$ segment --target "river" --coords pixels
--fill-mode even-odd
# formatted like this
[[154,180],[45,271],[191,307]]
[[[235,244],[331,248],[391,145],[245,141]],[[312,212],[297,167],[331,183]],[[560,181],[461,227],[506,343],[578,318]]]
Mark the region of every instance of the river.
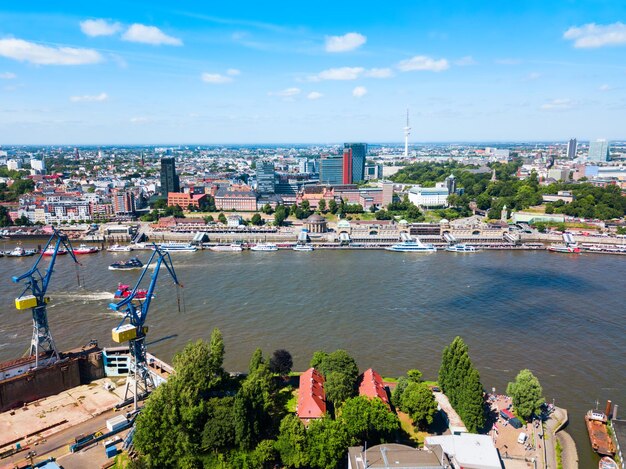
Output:
[[[521,368],[529,368],[541,380],[547,400],[570,410],[570,432],[577,443],[581,469],[595,465],[582,419],[586,410],[611,399],[626,411],[624,319],[626,260],[620,256],[585,254],[573,256],[540,252],[493,251],[468,254],[439,253],[427,255],[369,251],[262,252],[222,253],[206,252],[172,254],[176,271],[182,283],[179,312],[176,290],[166,271],[162,271],[149,315],[150,340],[177,333],[177,337],[153,345],[149,350],[167,361],[190,340],[208,339],[214,326],[222,330],[226,347],[226,369],[246,371],[250,354],[259,346],[268,354],[280,347],[292,352],[295,369],[305,369],[314,351],[344,348],[354,356],[362,370],[372,366],[384,376],[398,376],[410,368],[419,368],[427,379],[436,379],[442,349],[458,334],[465,340],[486,389],[502,392]],[[103,346],[111,345],[110,330],[119,323],[119,316],[106,309],[118,282],[134,283],[138,273],[108,271],[107,264],[129,257],[129,253],[101,253],[80,257],[82,267],[75,268],[69,256],[59,257],[49,293],[53,300],[48,307],[51,329],[60,350],[82,345],[94,337]],[[9,278],[29,269],[35,258],[1,258],[0,263],[0,361],[17,357],[27,349],[31,332],[31,314],[17,313],[12,300],[22,291]],[[150,252],[137,253],[144,262]],[[84,287],[77,287],[77,273]]]

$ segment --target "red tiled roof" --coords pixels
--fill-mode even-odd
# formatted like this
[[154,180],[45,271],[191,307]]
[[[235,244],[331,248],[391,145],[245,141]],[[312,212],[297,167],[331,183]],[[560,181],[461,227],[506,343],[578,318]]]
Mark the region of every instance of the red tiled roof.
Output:
[[298,395],[297,414],[300,419],[307,419],[320,418],[324,415],[326,411],[325,392],[323,387],[324,379],[322,375],[312,367],[300,375],[299,391]]
[[379,397],[385,404],[389,405],[388,396],[383,383],[382,377],[371,368],[363,373],[359,378],[359,395],[371,398]]

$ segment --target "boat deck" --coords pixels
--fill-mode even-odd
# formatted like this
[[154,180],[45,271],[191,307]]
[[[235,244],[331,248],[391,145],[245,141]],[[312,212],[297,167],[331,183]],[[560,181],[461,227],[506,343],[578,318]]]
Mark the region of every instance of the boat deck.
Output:
[[602,455],[607,455],[611,456],[615,454],[615,448],[613,442],[608,433],[607,425],[603,422],[586,418],[586,423],[589,435],[593,450]]

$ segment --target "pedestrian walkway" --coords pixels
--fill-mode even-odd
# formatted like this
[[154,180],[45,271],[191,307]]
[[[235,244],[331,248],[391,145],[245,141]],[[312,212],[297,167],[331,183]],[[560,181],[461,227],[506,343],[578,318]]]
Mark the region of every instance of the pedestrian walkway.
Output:
[[568,424],[568,414],[566,409],[555,407],[554,411],[545,423],[545,444],[547,469],[557,469],[556,454],[556,443],[558,440],[561,447],[562,465],[564,469],[578,469],[578,456],[574,441],[569,434],[562,430]]

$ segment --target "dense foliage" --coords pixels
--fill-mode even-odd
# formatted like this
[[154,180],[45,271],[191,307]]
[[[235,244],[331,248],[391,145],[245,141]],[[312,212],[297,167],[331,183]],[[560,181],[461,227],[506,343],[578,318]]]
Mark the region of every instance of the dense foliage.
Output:
[[568,190],[572,192],[575,198],[572,202],[566,204],[565,202],[560,200],[546,204],[546,213],[561,213],[573,217],[605,220],[622,217],[626,215],[626,197],[622,196],[620,187],[615,185],[610,185],[606,187],[597,187],[587,183],[574,185],[556,184],[545,187],[545,193],[555,193],[560,190]]
[[398,409],[408,414],[411,418],[414,424],[419,428],[424,428],[432,423],[434,416],[438,409],[437,403],[431,390],[422,380],[422,373],[418,370],[413,369],[408,371],[406,376],[400,377],[391,397],[392,404]]
[[530,419],[534,415],[540,415],[540,407],[545,403],[542,388],[538,380],[529,369],[525,369],[520,371],[513,382],[509,382],[507,388],[507,394],[512,397],[514,408],[518,416],[526,420]]
[[449,346],[444,349],[439,374],[439,385],[448,398],[452,406],[460,416],[469,432],[476,432],[483,428],[485,420],[483,389],[478,372],[474,367],[470,359],[467,346],[461,338],[457,336]]

